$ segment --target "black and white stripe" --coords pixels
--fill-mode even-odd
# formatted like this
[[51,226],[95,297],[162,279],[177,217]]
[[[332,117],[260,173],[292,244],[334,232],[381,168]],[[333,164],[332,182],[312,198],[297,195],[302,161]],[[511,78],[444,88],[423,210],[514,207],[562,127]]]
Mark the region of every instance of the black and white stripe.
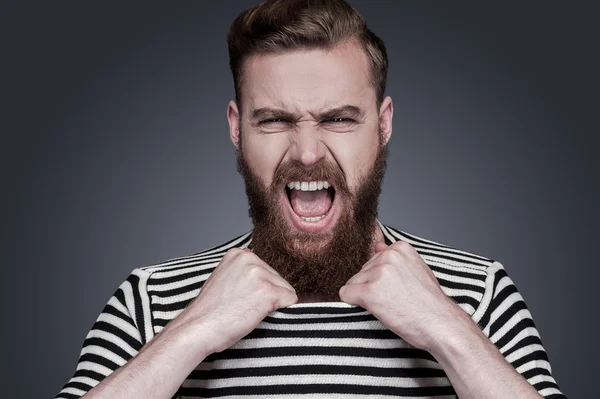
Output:
[[[208,356],[185,380],[176,396],[181,398],[202,397],[239,398],[276,396],[282,399],[311,396],[349,398],[407,397],[416,398],[457,398],[443,369],[428,352],[412,347],[389,330],[365,309],[340,302],[328,303],[297,304],[271,313],[249,334],[227,350]],[[234,247],[248,247],[251,243],[251,232],[228,242],[191,256],[173,259],[157,265],[135,269],[110,299],[85,339],[75,374],[55,398],[79,398],[103,379],[138,353],[140,349],[182,311],[198,295],[203,284],[228,250]],[[411,244],[431,268],[444,292],[469,314],[507,359],[545,398],[564,398],[551,374],[551,367],[530,313],[513,283],[499,262],[405,233],[379,223],[387,243],[404,240]]]

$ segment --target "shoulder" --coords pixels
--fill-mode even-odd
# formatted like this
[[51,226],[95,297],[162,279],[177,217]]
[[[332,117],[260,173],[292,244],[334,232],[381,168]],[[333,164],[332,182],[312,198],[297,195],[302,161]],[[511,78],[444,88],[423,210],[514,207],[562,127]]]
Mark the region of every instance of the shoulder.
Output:
[[143,275],[144,280],[138,285],[137,296],[141,298],[141,306],[148,314],[148,319],[152,320],[152,329],[154,334],[158,333],[170,321],[179,315],[192,300],[197,297],[204,283],[229,249],[247,247],[251,239],[251,231],[222,244],[213,247],[191,255],[171,259],[155,264],[135,269],[132,275]]
[[424,261],[432,270],[444,292],[458,303],[461,308],[471,315],[475,313],[482,303],[486,302],[491,293],[490,279],[498,269],[504,269],[500,263],[487,257],[460,249],[434,241],[382,224],[382,229],[387,240],[394,242],[401,240],[409,243],[419,254]]
[[191,271],[200,266],[220,260],[225,254],[229,250],[233,248],[242,248],[247,247],[251,240],[251,232],[246,233],[224,243],[209,248],[196,253],[180,257],[168,259],[159,263],[138,268],[153,275],[160,272],[181,270],[186,271]]
[[490,258],[451,246],[434,241],[385,225],[381,225],[385,236],[389,240],[393,242],[401,240],[410,243],[424,259],[433,263],[443,264],[448,267],[460,269],[476,274],[487,274],[487,269],[495,266],[498,262]]

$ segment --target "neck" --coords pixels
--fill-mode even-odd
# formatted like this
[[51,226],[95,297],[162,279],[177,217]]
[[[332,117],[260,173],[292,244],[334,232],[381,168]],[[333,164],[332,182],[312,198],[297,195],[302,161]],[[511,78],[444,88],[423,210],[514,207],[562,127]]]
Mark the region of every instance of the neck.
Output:
[[384,235],[376,219],[375,223],[373,237],[371,253],[371,258],[375,253],[375,248],[376,244],[381,242],[385,244],[385,240]]
[[[298,294],[298,303],[316,303],[331,302],[331,300],[323,296],[302,294]],[[371,253],[371,257],[375,255],[375,247],[377,243],[382,242],[386,242],[382,231],[377,221],[375,221],[375,227],[374,225]],[[341,299],[338,297],[336,301],[341,302]]]
[[[272,225],[256,226],[253,232],[252,249],[256,255],[278,272],[281,276],[293,286],[297,293],[301,302],[333,302],[340,301],[338,291],[351,277],[359,272],[364,264],[372,258],[375,253],[376,244],[385,240],[376,218],[371,221],[352,225],[346,220],[339,220],[328,248],[318,249],[319,242],[313,242],[307,241],[305,246],[299,248],[297,241],[288,240],[277,231],[271,231]],[[318,245],[315,250],[309,250],[312,246]],[[299,242],[300,247],[304,242]],[[311,236],[308,232],[305,236]]]

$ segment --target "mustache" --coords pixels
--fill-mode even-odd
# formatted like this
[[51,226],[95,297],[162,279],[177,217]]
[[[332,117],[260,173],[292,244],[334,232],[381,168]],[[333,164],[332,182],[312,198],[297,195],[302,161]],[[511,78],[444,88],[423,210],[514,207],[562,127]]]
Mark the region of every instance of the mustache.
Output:
[[272,185],[272,189],[275,191],[281,186],[293,181],[328,181],[333,186],[336,191],[346,194],[350,194],[344,173],[338,166],[322,158],[309,168],[305,166],[299,160],[291,160],[280,164],[275,172]]

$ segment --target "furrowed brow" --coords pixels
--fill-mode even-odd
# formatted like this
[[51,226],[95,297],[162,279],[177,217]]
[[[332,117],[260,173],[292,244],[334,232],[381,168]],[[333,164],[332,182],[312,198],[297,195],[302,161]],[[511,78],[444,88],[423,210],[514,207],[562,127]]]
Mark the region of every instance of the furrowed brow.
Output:
[[359,107],[351,105],[345,105],[343,106],[327,110],[317,115],[319,120],[324,120],[344,117],[345,118],[351,118],[360,120],[364,118],[364,111]]
[[297,119],[295,115],[289,112],[280,109],[276,109],[267,107],[262,107],[264,108],[259,108],[252,111],[251,116],[251,120],[255,121],[260,120],[266,119],[277,118],[289,120],[295,120]]

